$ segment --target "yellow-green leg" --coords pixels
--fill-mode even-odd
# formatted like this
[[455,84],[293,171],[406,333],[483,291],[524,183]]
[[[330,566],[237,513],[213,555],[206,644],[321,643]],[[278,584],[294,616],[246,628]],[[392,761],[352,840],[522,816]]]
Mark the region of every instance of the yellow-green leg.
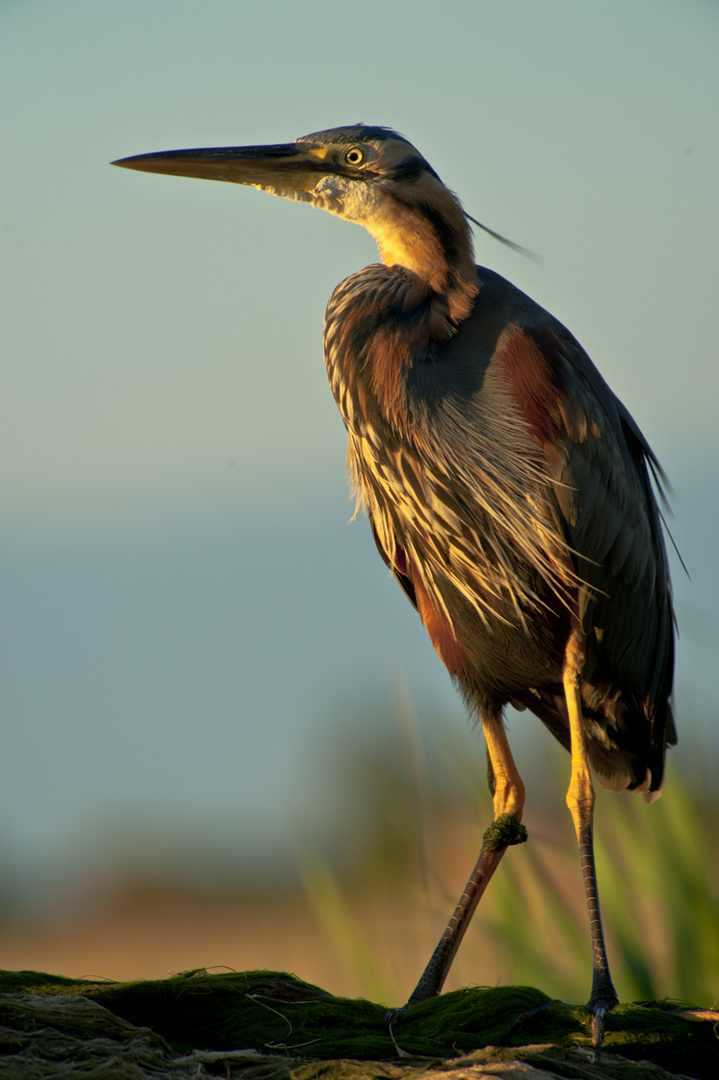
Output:
[[[494,821],[484,834],[481,852],[461,897],[433,954],[407,1003],[410,1006],[440,993],[452,963],[476,908],[507,847],[525,841],[527,837],[526,829],[520,824],[524,802],[524,786],[516,768],[499,713],[482,719],[486,741],[492,788],[494,811]],[[390,1013],[390,1021],[396,1013]]]
[[581,631],[573,631],[566,653],[563,681],[571,734],[571,776],[566,801],[572,816],[577,837],[589,916],[593,956],[592,988],[589,1003],[594,1012],[592,1024],[592,1042],[596,1049],[600,1048],[604,1034],[604,1017],[619,1001],[613,985],[609,969],[601,921],[593,846],[593,813],[595,798],[588,762],[580,689],[583,654]]

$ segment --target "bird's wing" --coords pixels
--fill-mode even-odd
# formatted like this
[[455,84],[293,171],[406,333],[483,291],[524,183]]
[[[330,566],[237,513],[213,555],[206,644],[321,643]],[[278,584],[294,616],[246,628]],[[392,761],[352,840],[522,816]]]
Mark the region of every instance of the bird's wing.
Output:
[[611,391],[585,352],[572,336],[557,325],[514,328],[501,349],[522,412],[544,452],[557,517],[580,579],[580,614],[587,639],[586,682],[616,687],[624,701],[633,699],[651,723],[651,741],[663,758],[665,741],[676,741],[669,700],[673,674],[673,617],[668,566],[659,509],[651,481],[659,469],[649,447],[632,417]]

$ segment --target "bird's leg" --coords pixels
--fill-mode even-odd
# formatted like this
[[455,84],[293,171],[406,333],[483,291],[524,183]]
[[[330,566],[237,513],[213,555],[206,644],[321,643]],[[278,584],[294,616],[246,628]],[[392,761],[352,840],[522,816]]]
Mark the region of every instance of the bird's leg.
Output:
[[494,807],[494,821],[484,834],[481,852],[461,897],[433,954],[407,1004],[410,1006],[440,993],[449,970],[476,908],[507,847],[525,841],[527,837],[526,829],[520,824],[524,801],[524,787],[514,762],[499,713],[481,718],[486,739]]
[[584,657],[582,632],[576,627],[571,634],[565,655],[563,682],[571,733],[571,777],[566,800],[572,816],[577,836],[589,916],[593,954],[593,973],[591,994],[589,1004],[594,1010],[592,1025],[592,1042],[597,1051],[601,1046],[604,1033],[604,1017],[619,1001],[613,985],[609,969],[600,914],[593,845],[593,812],[595,797],[589,769],[585,731],[583,721],[580,685]]

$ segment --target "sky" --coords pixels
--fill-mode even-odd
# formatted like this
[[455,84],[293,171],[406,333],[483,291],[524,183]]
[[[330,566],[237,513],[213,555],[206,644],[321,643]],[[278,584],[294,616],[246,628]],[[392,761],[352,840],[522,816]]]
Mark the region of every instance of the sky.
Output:
[[[19,886],[30,881],[38,894],[68,874],[90,873],[105,860],[166,857],[180,867],[210,850],[248,865],[289,857],[300,832],[325,836],[344,822],[336,763],[362,727],[380,744],[392,742],[392,686],[406,684],[425,726],[440,712],[464,732],[461,708],[413,613],[376,557],[365,523],[348,524],[343,429],[326,383],[320,351],[323,308],[337,281],[377,258],[371,237],[347,223],[251,190],[112,169],[112,159],[162,149],[288,141],[310,131],[359,121],[392,126],[413,141],[473,215],[541,256],[535,264],[478,234],[477,259],[510,278],[570,327],[648,436],[674,487],[672,530],[691,577],[675,564],[679,643],[677,694],[684,764],[717,724],[712,680],[719,634],[714,538],[719,524],[717,331],[719,8],[708,0],[544,0],[446,0],[442,5],[368,0],[361,4],[163,0],[1,0],[0,11],[2,330],[3,575],[6,640],[0,790],[0,852]],[[517,759],[533,757],[539,725],[514,718]]]

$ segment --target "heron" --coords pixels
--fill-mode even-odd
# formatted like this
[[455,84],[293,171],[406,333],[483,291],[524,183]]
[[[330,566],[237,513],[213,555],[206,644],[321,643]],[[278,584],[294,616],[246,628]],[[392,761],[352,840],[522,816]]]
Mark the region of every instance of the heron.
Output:
[[232,182],[309,204],[364,227],[375,239],[381,260],[341,281],[329,300],[324,321],[324,355],[329,382],[348,434],[348,466],[358,505],[366,514],[380,555],[421,618],[436,651],[485,736],[494,816],[465,889],[405,1008],[439,994],[469,922],[506,849],[527,839],[523,822],[524,786],[511,753],[504,721],[506,705],[533,712],[571,756],[567,801],[576,833],[590,925],[592,1043],[601,1047],[607,1014],[619,1001],[611,978],[600,912],[593,846],[594,777],[605,789],[640,791],[649,802],[661,792],[666,747],[677,742],[672,703],[674,616],[661,509],[663,471],[639,427],[575,338],[557,319],[493,270],[475,264],[470,216],[411,142],[388,128],[358,124],[308,134],[287,144],[178,150],[127,157],[113,164],[136,170]]

